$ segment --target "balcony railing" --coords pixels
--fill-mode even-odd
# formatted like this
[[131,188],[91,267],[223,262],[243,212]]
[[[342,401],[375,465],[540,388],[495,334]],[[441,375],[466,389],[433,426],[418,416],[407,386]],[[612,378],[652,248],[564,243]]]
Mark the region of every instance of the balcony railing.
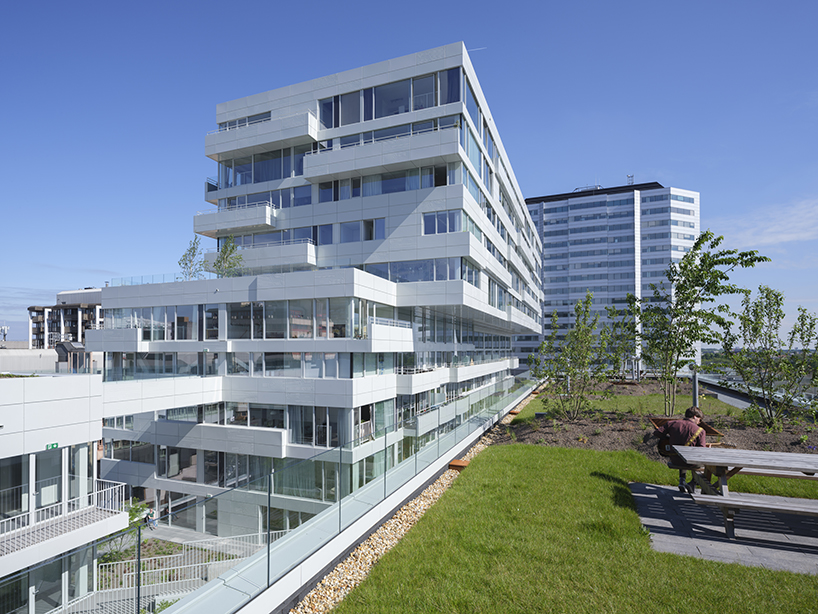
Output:
[[[240,250],[253,249],[278,246],[304,244],[315,245],[315,241],[310,238],[297,239],[283,240],[278,242],[272,241],[271,242],[255,243],[251,246],[236,246]],[[220,249],[216,247],[212,247],[205,250],[205,253],[217,253]]]
[[240,205],[224,206],[219,206],[217,210],[210,209],[199,211],[194,215],[197,216],[211,214],[218,212],[232,211],[236,210],[249,209],[259,207],[268,207],[274,209],[280,209],[280,204],[273,203],[272,201],[266,201],[262,202],[250,203]]
[[92,491],[70,499],[42,507],[0,521],[0,556],[31,547],[48,540],[103,520],[115,514],[124,512],[125,498],[125,484],[101,480],[96,480]]

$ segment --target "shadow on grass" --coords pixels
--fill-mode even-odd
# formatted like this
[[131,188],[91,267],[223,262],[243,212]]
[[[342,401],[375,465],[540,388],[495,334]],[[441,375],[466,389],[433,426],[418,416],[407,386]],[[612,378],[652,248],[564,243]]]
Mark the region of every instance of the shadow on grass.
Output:
[[591,476],[608,482],[612,485],[613,491],[613,501],[615,505],[629,510],[636,511],[636,504],[631,493],[628,482],[621,478],[610,474],[595,471],[590,473]]

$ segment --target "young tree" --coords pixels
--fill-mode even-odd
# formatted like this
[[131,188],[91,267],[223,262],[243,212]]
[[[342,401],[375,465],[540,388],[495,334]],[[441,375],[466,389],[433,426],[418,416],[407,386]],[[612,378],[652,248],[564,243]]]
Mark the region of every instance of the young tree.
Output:
[[241,271],[243,264],[243,259],[242,255],[238,253],[238,249],[234,242],[232,235],[222,241],[218,254],[212,266],[212,270],[221,277],[230,277],[237,276]]
[[621,379],[627,376],[627,364],[629,360],[636,361],[639,354],[639,346],[637,342],[637,321],[635,312],[629,305],[624,309],[619,309],[615,306],[607,306],[606,310],[609,322],[605,323],[602,329],[606,331],[608,357],[612,366],[610,376]]
[[576,419],[589,405],[588,397],[593,386],[604,379],[604,373],[607,368],[607,357],[605,351],[607,343],[607,334],[603,329],[597,338],[596,333],[599,315],[592,313],[593,294],[589,291],[584,299],[577,302],[574,309],[574,325],[570,327],[561,341],[558,337],[558,320],[557,311],[553,313],[550,333],[542,342],[537,353],[529,356],[528,363],[534,376],[538,379],[545,379],[548,392],[554,397],[553,401],[543,400],[544,405],[552,402],[558,411],[569,420]]
[[742,298],[742,313],[732,314],[738,321],[737,330],[733,330],[732,322],[725,322],[722,326],[722,344],[725,355],[725,362],[742,380],[742,387],[752,400],[752,407],[757,410],[767,428],[775,428],[781,423],[787,410],[794,405],[794,400],[815,384],[817,375],[815,357],[818,346],[816,331],[818,324],[818,316],[799,306],[796,321],[786,338],[782,338],[782,326],[785,315],[783,307],[784,297],[780,291],[761,285],[758,290],[758,295],[754,300],[748,293]]
[[126,556],[126,551],[130,546],[136,542],[137,530],[140,525],[144,523],[144,518],[147,512],[148,505],[144,503],[139,503],[137,499],[133,498],[127,505],[127,509],[129,516],[127,529],[114,533],[112,538],[104,546],[104,552],[101,558],[101,562],[105,563],[123,560]]
[[204,264],[201,253],[200,244],[200,238],[196,236],[190,242],[189,246],[178,262],[184,280],[187,281],[198,278],[200,274],[204,271]]
[[753,267],[756,263],[769,261],[768,257],[760,256],[756,250],[746,251],[719,249],[724,239],[708,230],[704,232],[678,264],[671,261],[666,272],[667,283],[651,284],[653,297],[632,300],[631,304],[641,327],[640,337],[645,361],[659,373],[663,391],[665,416],[674,415],[679,370],[693,358],[697,342],[716,343],[718,339],[716,328],[726,322],[724,315],[729,312],[726,306],[714,304],[720,296],[747,292],[729,281],[729,273],[735,269]]

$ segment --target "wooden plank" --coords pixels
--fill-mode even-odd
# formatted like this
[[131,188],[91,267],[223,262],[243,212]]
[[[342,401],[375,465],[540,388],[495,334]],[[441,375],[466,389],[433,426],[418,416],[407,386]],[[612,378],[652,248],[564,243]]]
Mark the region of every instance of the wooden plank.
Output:
[[469,460],[456,459],[451,461],[448,465],[449,469],[454,469],[458,471],[462,471],[466,467],[469,465]]
[[782,478],[816,480],[818,480],[818,474],[814,474],[810,475],[800,472],[778,470],[778,471],[759,469],[742,468],[739,474],[756,476]]
[[726,496],[699,494],[691,494],[692,498],[697,504],[712,505],[728,509],[750,509],[758,511],[766,511],[818,516],[818,501],[806,499],[801,500],[797,503],[790,498],[776,497],[754,497],[745,495],[737,496]]
[[760,451],[754,450],[674,446],[676,453],[688,464],[729,467],[736,467],[782,471],[798,472],[808,474],[818,474],[818,455],[797,453]]

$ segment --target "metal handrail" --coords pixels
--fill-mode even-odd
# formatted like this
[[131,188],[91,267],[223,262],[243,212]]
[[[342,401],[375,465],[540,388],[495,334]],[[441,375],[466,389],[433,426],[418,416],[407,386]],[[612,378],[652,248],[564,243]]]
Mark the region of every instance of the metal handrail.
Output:
[[[328,147],[315,151],[311,151],[305,152],[304,156],[316,155],[332,151],[336,149],[336,140],[338,143],[337,149],[343,149],[375,143],[427,134],[455,128],[459,128],[459,123],[443,127],[437,126],[430,129],[416,132],[410,131],[405,134],[401,134],[386,136],[378,138],[374,138],[374,134],[372,140],[364,142],[363,137],[357,143],[340,144],[340,137],[333,139],[332,147]],[[357,133],[362,137],[363,133]],[[353,135],[344,135],[347,136],[355,136]],[[412,124],[405,124],[410,126]]]
[[257,124],[269,122],[275,120],[280,120],[303,115],[309,115],[316,119],[316,115],[312,111],[308,109],[303,111],[286,116],[282,116],[272,117],[251,122],[247,122],[241,126],[229,127],[220,127],[205,134],[211,135],[238,129]]
[[34,510],[0,521],[0,535],[3,535],[3,552],[7,553],[23,549],[99,521],[99,517],[86,515],[84,512],[95,509],[116,513],[124,511],[125,499],[125,484],[96,479],[93,490],[81,496]]
[[[237,246],[239,250],[251,249],[284,245],[308,244],[315,245],[315,242],[310,238],[304,238],[302,239],[294,239],[278,242],[267,242],[250,246]],[[205,250],[205,253],[218,253],[218,247],[212,247]]]
[[379,317],[374,317],[370,316],[369,321],[370,324],[376,324],[386,326],[398,327],[403,328],[412,328],[412,323],[404,321],[398,320]]
[[281,205],[270,201],[263,201],[265,202],[250,203],[242,205],[226,206],[219,206],[215,212],[213,209],[198,211],[195,216],[225,211],[229,211],[241,209],[246,209],[260,207],[268,207],[275,210],[281,208]]

